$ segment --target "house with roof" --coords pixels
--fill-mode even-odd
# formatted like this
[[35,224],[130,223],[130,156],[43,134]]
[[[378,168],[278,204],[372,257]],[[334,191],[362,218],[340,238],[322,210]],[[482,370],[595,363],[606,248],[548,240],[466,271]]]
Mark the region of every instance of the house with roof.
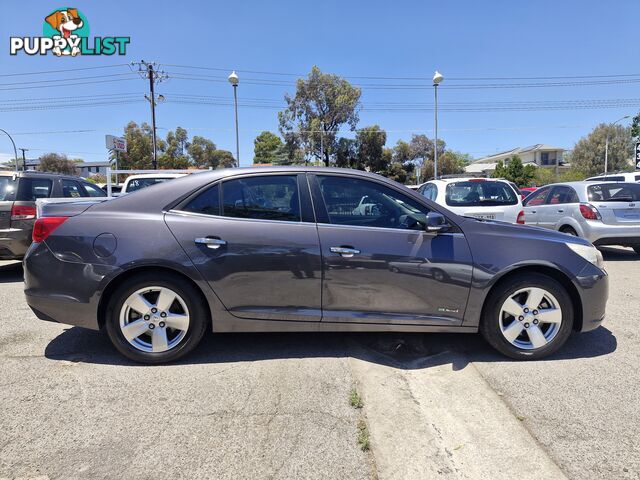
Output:
[[524,165],[530,164],[537,167],[552,168],[563,171],[569,168],[569,165],[563,162],[563,154],[566,149],[545,144],[538,144],[523,148],[519,147],[506,151],[498,153],[478,159],[469,164],[465,169],[466,173],[477,175],[482,174],[490,175],[495,169],[498,162],[507,163],[510,158],[516,155],[521,159]]

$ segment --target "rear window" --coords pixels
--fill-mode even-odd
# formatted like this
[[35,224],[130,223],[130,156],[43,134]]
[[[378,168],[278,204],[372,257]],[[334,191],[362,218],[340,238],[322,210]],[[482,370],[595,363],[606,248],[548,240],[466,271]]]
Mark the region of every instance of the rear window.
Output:
[[588,179],[585,181],[618,181],[622,182],[626,181],[624,176],[607,176],[605,177],[597,177]]
[[0,176],[0,201],[13,201],[15,194],[16,182],[12,176]]
[[640,184],[630,183],[625,183],[621,184],[606,184],[590,185],[587,189],[589,201],[628,202],[633,202],[640,201]]
[[26,178],[24,177],[19,180],[18,194],[16,200],[21,201],[34,201],[38,199],[47,198],[51,197],[52,183],[51,179],[39,178]]
[[512,188],[506,182],[490,181],[462,181],[451,183],[447,185],[445,195],[446,204],[450,206],[491,206],[514,205],[518,203],[518,198]]
[[126,190],[127,193],[142,189],[156,184],[165,182],[174,178],[165,178],[157,177],[155,178],[146,178],[134,179],[130,181],[127,185]]

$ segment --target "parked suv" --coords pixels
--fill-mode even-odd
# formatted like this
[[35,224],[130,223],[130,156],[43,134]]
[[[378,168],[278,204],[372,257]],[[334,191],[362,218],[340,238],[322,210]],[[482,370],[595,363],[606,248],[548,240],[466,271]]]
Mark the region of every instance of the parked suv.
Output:
[[618,245],[631,247],[640,255],[640,184],[627,182],[600,182],[584,181],[549,185],[541,188],[527,197],[524,203],[526,224],[552,229],[587,239],[595,245]]
[[604,181],[627,182],[640,182],[640,171],[634,172],[616,172],[588,178],[584,181]]
[[0,172],[0,260],[21,259],[31,243],[33,226],[36,216],[36,200],[50,198],[106,197],[106,193],[96,186],[78,177],[48,173],[30,172]]

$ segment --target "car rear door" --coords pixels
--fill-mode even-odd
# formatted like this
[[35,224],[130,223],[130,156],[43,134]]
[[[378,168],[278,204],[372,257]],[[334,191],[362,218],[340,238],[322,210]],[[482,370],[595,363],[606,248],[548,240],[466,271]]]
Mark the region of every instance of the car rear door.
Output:
[[[429,207],[378,181],[350,175],[331,174],[309,175],[316,212],[323,262],[322,305],[323,322],[339,322],[423,325],[459,325],[463,318],[472,278],[472,261],[468,244],[462,232],[455,227],[450,232],[438,234],[427,233],[419,223],[429,211]],[[357,208],[364,197],[368,199],[368,209]]]
[[547,197],[550,192],[550,187],[544,187],[539,189],[527,198],[524,204],[525,220],[525,224],[530,225],[538,226],[539,222],[541,207],[544,206]]
[[11,212],[15,196],[17,185],[17,179],[12,175],[2,175],[0,178],[0,230],[9,229],[11,222]]
[[321,256],[317,230],[305,174],[249,174],[228,179],[211,186],[166,214],[165,221],[180,244],[229,312],[239,318],[274,320],[319,321],[321,317]]
[[557,185],[552,188],[544,204],[539,207],[538,219],[538,226],[546,228],[555,229],[562,218],[570,213],[568,207],[572,204],[578,203],[578,199],[577,194],[573,188],[567,185]]

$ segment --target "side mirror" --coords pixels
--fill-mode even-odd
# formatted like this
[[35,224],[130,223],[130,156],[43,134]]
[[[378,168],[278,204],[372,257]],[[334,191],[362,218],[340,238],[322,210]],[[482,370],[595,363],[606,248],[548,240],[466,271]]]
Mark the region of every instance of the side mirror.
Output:
[[429,212],[426,217],[425,231],[432,233],[435,233],[446,230],[450,227],[445,216],[437,212]]

